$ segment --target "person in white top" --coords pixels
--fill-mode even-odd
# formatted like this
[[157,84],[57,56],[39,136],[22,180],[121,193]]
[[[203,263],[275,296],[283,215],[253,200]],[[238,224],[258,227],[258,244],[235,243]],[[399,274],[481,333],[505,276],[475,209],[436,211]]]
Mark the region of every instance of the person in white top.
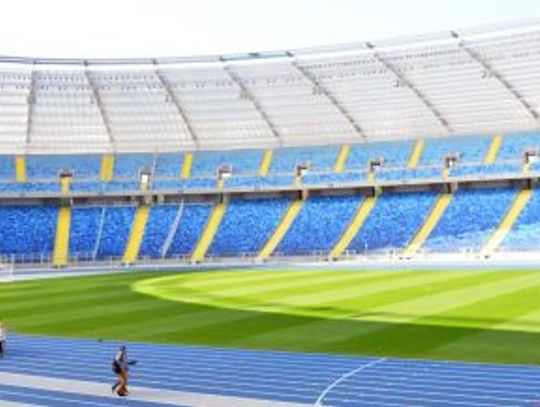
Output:
[[6,343],[6,327],[4,323],[0,323],[0,358],[3,358],[5,353]]

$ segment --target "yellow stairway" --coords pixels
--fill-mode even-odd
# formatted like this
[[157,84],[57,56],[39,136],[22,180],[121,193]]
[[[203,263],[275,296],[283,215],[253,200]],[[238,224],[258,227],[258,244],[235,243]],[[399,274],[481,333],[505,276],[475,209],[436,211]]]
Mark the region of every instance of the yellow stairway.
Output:
[[485,257],[490,256],[498,247],[507,234],[512,228],[515,222],[530,199],[532,195],[532,190],[521,190],[517,195],[505,216],[495,231],[480,252],[481,257]]
[[71,207],[61,207],[58,214],[56,234],[54,250],[53,263],[55,267],[62,267],[67,265],[69,252],[70,229],[71,221]]
[[60,180],[61,190],[62,194],[66,194],[70,192],[71,177],[61,177]]
[[285,235],[296,218],[302,208],[304,204],[304,200],[295,200],[289,207],[287,211],[281,220],[278,226],[259,254],[258,258],[264,260],[270,257]]
[[181,178],[186,179],[190,177],[194,158],[192,153],[185,153],[182,165],[181,174]]
[[26,165],[25,156],[21,155],[17,155],[15,159],[16,175],[16,181],[19,182],[26,182],[27,178],[26,173]]
[[368,197],[361,202],[355,215],[340,239],[336,244],[330,253],[329,257],[334,260],[338,259],[348,247],[362,226],[375,205],[378,197]]
[[114,175],[114,169],[115,159],[114,155],[110,154],[105,154],[102,156],[101,171],[101,180],[104,181],[110,181],[113,179]]
[[350,145],[343,145],[336,160],[333,171],[335,173],[342,173],[345,167],[348,157],[350,153],[351,149]]
[[423,151],[425,147],[425,140],[421,139],[419,139],[416,143],[409,159],[407,166],[407,168],[412,169],[417,168],[421,158]]
[[145,229],[149,214],[149,205],[142,205],[138,207],[131,229],[129,240],[127,244],[123,258],[123,264],[132,264],[137,260],[141,243],[143,238]]
[[501,146],[503,138],[501,134],[497,134],[493,136],[491,144],[489,149],[487,153],[486,154],[484,162],[489,165],[494,164]]
[[452,198],[452,194],[446,193],[441,194],[433,206],[430,213],[424,223],[420,228],[408,247],[404,250],[403,255],[406,257],[411,257],[415,255],[436,226],[444,213]]
[[226,206],[227,206],[225,202],[221,202],[216,204],[208,221],[207,222],[205,229],[200,238],[192,254],[191,259],[192,262],[201,262],[204,258],[212,242],[222,220],[226,210]]
[[262,159],[261,165],[259,171],[260,176],[264,176],[268,175],[270,167],[272,162],[273,156],[273,150],[269,149],[264,152],[263,161]]

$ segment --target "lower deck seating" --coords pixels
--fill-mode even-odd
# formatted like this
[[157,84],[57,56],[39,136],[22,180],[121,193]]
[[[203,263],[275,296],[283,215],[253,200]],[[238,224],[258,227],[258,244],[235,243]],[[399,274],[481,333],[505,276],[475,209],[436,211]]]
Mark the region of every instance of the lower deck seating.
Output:
[[12,255],[27,256],[26,260],[32,259],[37,260],[43,255],[50,255],[53,250],[56,231],[56,227],[58,212],[58,206],[13,205],[8,206],[0,206],[0,229],[1,233],[0,246],[0,254],[5,255]]
[[436,199],[436,194],[432,192],[403,192],[401,193],[384,193],[378,197],[377,202],[359,232],[349,245],[348,250],[359,253],[376,252],[402,251],[413,238],[427,217]]
[[213,204],[184,204],[182,211],[180,221],[174,234],[170,246],[166,252],[164,257],[172,258],[176,257],[189,256],[192,252],[202,234],[213,207]]
[[301,255],[319,252],[326,254],[331,250],[342,235],[355,213],[361,201],[361,196],[321,196],[309,198],[296,218],[284,238],[276,248],[276,255]]
[[501,243],[500,251],[540,251],[540,189],[535,189],[530,200],[523,210],[513,226]]
[[228,203],[225,215],[208,251],[208,255],[217,257],[222,256],[229,256],[248,255],[253,256],[258,254],[263,246],[277,227],[287,208],[290,203],[290,199],[280,198],[272,199],[236,199],[232,200]]
[[175,204],[173,205],[161,205],[151,207],[148,219],[141,244],[139,255],[143,257],[159,258],[164,256],[165,246],[167,238],[172,227],[176,217],[182,209],[181,206]]
[[486,188],[482,189],[459,189],[438,224],[424,244],[424,250],[428,252],[459,252],[466,251],[479,252],[488,239],[495,230],[508,210],[512,201],[518,192],[512,188]]
[[136,208],[133,206],[114,206],[105,208],[104,219],[99,232],[99,241],[97,245],[97,258],[118,257],[124,254],[125,248],[130,235],[131,227],[135,214]]

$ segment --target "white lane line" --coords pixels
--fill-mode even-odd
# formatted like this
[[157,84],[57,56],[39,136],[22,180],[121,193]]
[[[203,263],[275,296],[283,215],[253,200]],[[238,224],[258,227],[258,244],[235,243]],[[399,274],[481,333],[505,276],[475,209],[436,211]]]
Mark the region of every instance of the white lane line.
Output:
[[[129,398],[135,401],[149,402],[188,407],[220,407],[224,406],[253,407],[305,407],[313,405],[295,403],[281,402],[272,400],[212,395],[200,393],[173,391],[133,386],[129,388],[131,393]],[[52,391],[65,392],[93,396],[110,396],[110,388],[108,384],[76,380],[58,379],[40,376],[11,373],[0,373],[0,384]]]
[[23,403],[1,400],[1,406],[4,407],[39,407],[34,404]]
[[357,373],[362,371],[368,368],[384,362],[388,358],[380,358],[372,361],[359,367],[344,374],[337,379],[327,387],[324,390],[320,395],[315,403],[315,406],[322,406],[323,400],[330,391],[340,383],[350,377]]

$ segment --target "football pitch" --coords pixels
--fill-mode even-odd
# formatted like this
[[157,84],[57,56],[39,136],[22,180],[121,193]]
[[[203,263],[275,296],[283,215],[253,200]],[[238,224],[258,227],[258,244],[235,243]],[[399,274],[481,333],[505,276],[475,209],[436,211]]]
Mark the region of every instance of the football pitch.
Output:
[[509,363],[540,364],[540,272],[508,270],[486,271],[437,271],[233,270],[194,272],[137,272],[8,283],[0,285],[0,320],[6,321],[10,329],[20,333],[121,340],[299,351]]

